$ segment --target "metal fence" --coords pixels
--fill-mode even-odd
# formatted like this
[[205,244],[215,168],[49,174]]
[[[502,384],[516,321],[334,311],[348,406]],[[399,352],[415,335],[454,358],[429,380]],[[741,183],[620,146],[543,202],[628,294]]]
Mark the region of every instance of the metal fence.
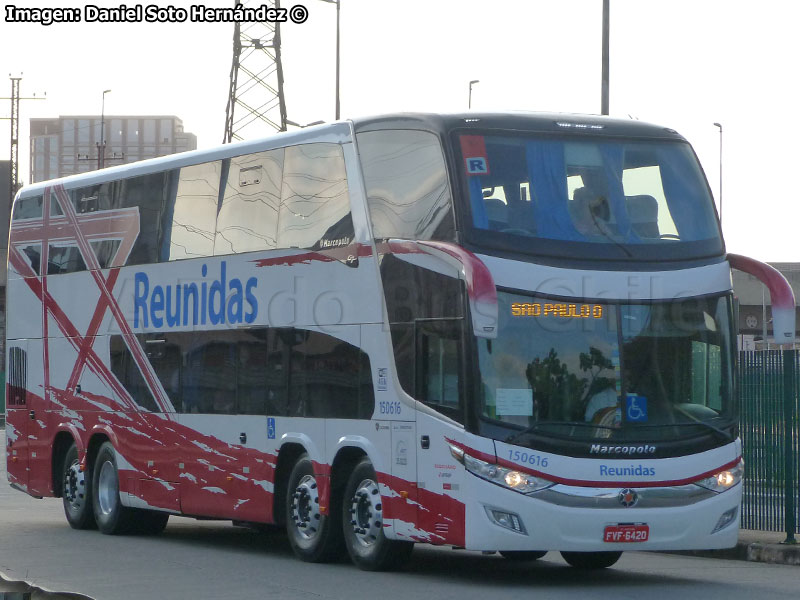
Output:
[[742,510],[742,528],[788,533],[787,540],[793,538],[798,525],[798,441],[800,437],[797,385],[800,374],[800,361],[796,350],[740,351],[738,388],[741,414],[740,427],[745,464],[744,495]]

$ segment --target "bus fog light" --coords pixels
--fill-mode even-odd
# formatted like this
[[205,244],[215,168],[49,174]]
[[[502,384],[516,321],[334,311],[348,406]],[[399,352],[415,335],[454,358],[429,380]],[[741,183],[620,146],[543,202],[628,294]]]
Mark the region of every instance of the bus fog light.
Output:
[[520,518],[517,514],[504,511],[499,509],[491,508],[487,506],[485,509],[487,514],[492,522],[504,528],[527,535],[526,530]]
[[712,532],[712,534],[717,532],[723,529],[735,521],[738,513],[738,507],[730,509],[721,515],[715,527]]

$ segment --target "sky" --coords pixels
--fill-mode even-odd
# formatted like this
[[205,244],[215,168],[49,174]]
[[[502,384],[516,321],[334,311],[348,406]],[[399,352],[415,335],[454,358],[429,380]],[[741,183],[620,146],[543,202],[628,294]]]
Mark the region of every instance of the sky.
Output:
[[[791,116],[800,104],[797,64],[800,53],[800,3],[788,0],[610,0],[610,116],[653,122],[678,130],[695,148],[718,203],[720,183],[720,133],[714,122],[722,123],[722,226],[729,251],[768,261],[800,261],[800,192],[778,170],[798,163],[800,120]],[[474,79],[472,109],[600,113],[602,0],[341,0],[341,115],[345,118],[399,111],[453,112],[467,110],[469,81]],[[103,90],[112,89],[105,97],[105,115],[177,115],[187,130],[197,135],[199,148],[213,147],[222,141],[231,64],[233,25],[229,23],[68,23],[50,25],[10,23],[0,14],[0,73],[21,76],[22,97],[47,95],[44,101],[21,101],[20,150],[22,180],[29,180],[28,119],[100,113]],[[288,118],[298,123],[334,120],[336,6],[317,0],[280,0],[286,8],[302,2],[308,10],[307,22],[282,26],[282,50]],[[58,7],[83,8],[79,3],[17,0],[16,6],[30,8]],[[0,121],[0,160],[9,158],[9,120]],[[184,7],[203,1],[145,0],[145,4]],[[206,0],[205,7],[230,7],[233,1]],[[0,99],[0,117],[10,117],[10,101]],[[11,84],[0,81],[0,97],[10,96]],[[100,7],[118,7],[122,2],[94,1]]]

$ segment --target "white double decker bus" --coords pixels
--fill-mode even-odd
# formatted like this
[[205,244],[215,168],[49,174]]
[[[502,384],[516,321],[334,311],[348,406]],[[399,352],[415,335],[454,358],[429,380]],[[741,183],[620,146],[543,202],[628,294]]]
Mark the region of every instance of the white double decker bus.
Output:
[[794,336],[794,300],[784,281],[756,261],[727,255],[707,184],[689,143],[669,128],[592,116],[471,113],[464,115],[401,114],[335,123],[265,139],[167,157],[28,186],[15,199],[10,232],[7,297],[7,460],[10,485],[33,496],[61,496],[69,525],[110,534],[163,530],[170,514],[285,526],[293,549],[302,560],[325,561],[346,551],[362,569],[386,569],[404,561],[416,541],[500,553],[509,558],[533,560],[554,549],[575,567],[611,566],[623,550],[728,548],[736,543],[743,472],[734,387],[735,345],[731,266],[759,274],[771,287],[776,335]]

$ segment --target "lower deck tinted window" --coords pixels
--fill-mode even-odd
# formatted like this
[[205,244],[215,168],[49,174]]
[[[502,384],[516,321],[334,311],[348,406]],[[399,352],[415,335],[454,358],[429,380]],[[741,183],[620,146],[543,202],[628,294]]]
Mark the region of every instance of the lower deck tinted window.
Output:
[[[244,414],[330,418],[370,418],[375,408],[369,357],[357,347],[320,332],[282,328],[254,328],[244,330],[143,334],[138,337],[154,370],[177,412],[212,414]],[[112,369],[141,407],[156,411],[152,397],[121,336],[113,336],[111,343]]]
[[134,359],[122,336],[112,336],[110,346],[111,367],[113,372],[138,406],[149,412],[161,412],[147,386],[139,368]]

